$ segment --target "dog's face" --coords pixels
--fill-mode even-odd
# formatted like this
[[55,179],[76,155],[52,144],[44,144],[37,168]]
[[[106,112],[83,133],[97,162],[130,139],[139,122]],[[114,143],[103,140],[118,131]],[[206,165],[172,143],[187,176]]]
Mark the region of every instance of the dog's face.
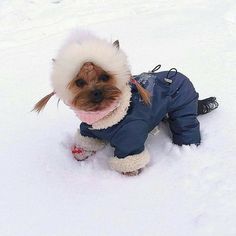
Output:
[[119,43],[117,40],[112,44],[94,37],[94,39],[86,41],[80,44],[76,43],[70,43],[60,51],[57,57],[53,62],[53,68],[51,78],[54,91],[43,98],[36,104],[33,110],[40,112],[45,106],[51,97],[56,94],[66,105],[72,106],[72,109],[86,111],[100,111],[108,109],[119,103],[122,96],[123,88],[127,85],[131,75],[126,56],[119,48]]
[[97,111],[102,110],[106,108],[113,102],[118,99],[121,94],[121,90],[116,87],[116,81],[114,76],[108,73],[101,68],[90,62],[86,62],[82,67],[76,77],[68,84],[68,88],[73,95],[72,105],[77,109],[87,111]]

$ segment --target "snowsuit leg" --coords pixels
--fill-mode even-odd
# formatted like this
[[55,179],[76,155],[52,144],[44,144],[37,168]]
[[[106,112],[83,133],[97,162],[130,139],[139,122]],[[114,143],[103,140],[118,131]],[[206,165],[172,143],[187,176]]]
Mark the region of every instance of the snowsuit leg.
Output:
[[200,134],[200,125],[198,120],[197,119],[197,111],[198,99],[196,98],[187,104],[183,106],[178,109],[168,113],[169,115],[169,124],[171,131],[173,135],[173,143],[178,144],[176,145],[181,145],[186,144],[184,145],[196,144],[196,145],[200,144],[201,139]]

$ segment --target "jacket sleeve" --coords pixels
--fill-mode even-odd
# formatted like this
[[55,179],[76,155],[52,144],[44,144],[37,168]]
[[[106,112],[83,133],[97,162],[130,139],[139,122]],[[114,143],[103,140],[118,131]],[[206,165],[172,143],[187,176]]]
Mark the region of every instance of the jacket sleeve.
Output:
[[75,143],[76,147],[79,147],[84,149],[88,151],[97,151],[101,149],[105,146],[105,143],[101,140],[97,138],[96,137],[89,129],[84,123],[81,123],[80,125],[80,129],[78,129],[75,135]]
[[137,121],[133,121],[126,124],[118,130],[116,134],[112,137],[111,144],[115,149],[114,156],[118,157],[119,158],[123,158],[130,155],[133,155],[141,153],[144,149],[144,144],[148,136],[148,127],[147,123],[141,120],[135,120]]
[[117,132],[114,136],[111,141],[111,145],[115,148],[114,156],[109,161],[111,168],[119,172],[128,172],[137,170],[142,168],[148,163],[150,158],[148,153],[144,145],[146,140],[148,136],[148,131],[149,131],[147,123],[141,120],[137,120],[128,123],[122,127]]

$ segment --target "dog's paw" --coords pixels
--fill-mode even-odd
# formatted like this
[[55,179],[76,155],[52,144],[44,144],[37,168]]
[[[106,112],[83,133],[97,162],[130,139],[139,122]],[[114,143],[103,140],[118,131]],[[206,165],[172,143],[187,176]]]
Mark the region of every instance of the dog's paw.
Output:
[[122,172],[123,175],[130,176],[135,176],[140,174],[142,170],[143,169],[139,169],[134,171],[128,172]]
[[79,154],[73,154],[73,157],[78,161],[82,161],[86,160],[89,156],[83,156]]
[[72,153],[74,157],[77,161],[82,161],[86,159],[90,156],[94,155],[97,152],[93,151],[88,151],[84,149],[79,147],[73,146],[71,150]]

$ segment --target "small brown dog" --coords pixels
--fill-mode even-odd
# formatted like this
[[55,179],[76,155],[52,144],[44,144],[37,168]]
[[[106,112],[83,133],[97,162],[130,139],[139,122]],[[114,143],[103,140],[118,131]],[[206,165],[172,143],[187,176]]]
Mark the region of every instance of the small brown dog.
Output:
[[198,95],[189,79],[184,75],[172,69],[168,71],[156,72],[159,67],[154,68],[151,72],[145,73],[132,77],[125,53],[119,47],[119,41],[111,43],[89,34],[89,36],[84,37],[80,37],[76,40],[72,40],[63,47],[54,61],[51,78],[54,91],[43,98],[36,104],[34,110],[40,112],[44,107],[50,98],[55,94],[67,105],[71,107],[82,122],[75,136],[75,144],[72,150],[74,157],[79,161],[83,160],[92,155],[98,150],[104,147],[104,143],[108,142],[115,148],[114,156],[109,159],[109,163],[112,169],[127,175],[137,175],[148,164],[150,157],[145,145],[146,140],[149,132],[155,128],[163,119],[167,113],[169,117],[168,121],[173,137],[173,143],[180,145],[200,144],[201,139],[200,134],[199,123],[197,119],[197,115],[207,113],[219,106],[214,97],[208,98],[198,102]]

